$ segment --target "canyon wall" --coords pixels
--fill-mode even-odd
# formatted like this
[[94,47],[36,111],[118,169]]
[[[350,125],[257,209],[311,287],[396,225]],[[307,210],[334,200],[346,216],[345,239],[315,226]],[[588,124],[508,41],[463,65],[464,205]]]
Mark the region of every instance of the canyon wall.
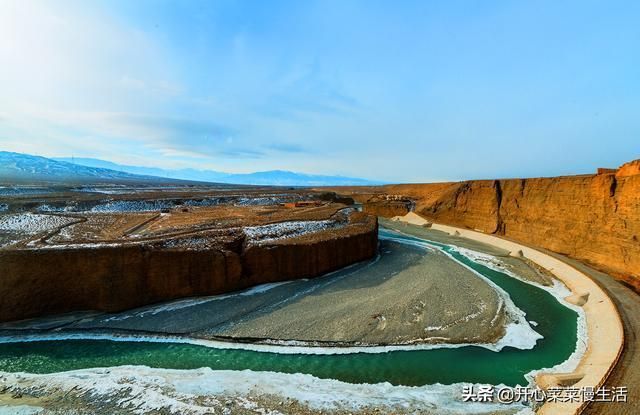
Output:
[[377,217],[368,216],[374,220],[358,231],[351,230],[347,233],[333,230],[328,232],[333,236],[318,242],[305,241],[301,243],[294,241],[267,246],[260,245],[248,247],[242,255],[242,264],[246,274],[251,281],[251,286],[260,283],[295,279],[305,275],[312,276],[321,275],[341,268],[349,264],[371,258],[375,254],[377,247]]
[[21,249],[0,251],[0,260],[3,270],[0,304],[0,321],[8,321],[51,314],[82,310],[116,311],[173,298],[211,294],[221,292],[226,288],[239,288],[241,272],[240,259],[236,253],[222,250],[189,251],[171,250],[154,250],[142,245],[112,247],[56,249]]
[[317,276],[375,256],[377,251],[377,218],[361,214],[357,221],[338,231],[325,231],[314,234],[313,238],[297,238],[256,245],[247,244],[240,235],[215,248],[194,250],[174,248],[159,248],[151,244],[124,244],[117,246],[99,246],[58,249],[50,248],[0,250],[0,262],[2,270],[2,284],[0,288],[0,321],[10,321],[53,314],[84,310],[114,312],[163,301],[184,297],[220,294],[245,288],[262,283]]
[[[477,180],[454,183],[391,185],[371,190],[373,199],[380,200],[376,192],[412,197],[416,202],[415,212],[432,221],[463,227],[501,236],[535,246],[541,247],[579,259],[607,272],[640,290],[640,161],[633,161],[616,170],[600,170],[603,174],[546,178],[491,180]],[[376,203],[367,210],[376,213]],[[381,216],[386,216],[384,210],[377,210]]]
[[363,211],[374,215],[386,217],[402,216],[411,211],[412,205],[406,202],[400,201],[396,201],[379,200],[375,201],[368,201],[363,204]]

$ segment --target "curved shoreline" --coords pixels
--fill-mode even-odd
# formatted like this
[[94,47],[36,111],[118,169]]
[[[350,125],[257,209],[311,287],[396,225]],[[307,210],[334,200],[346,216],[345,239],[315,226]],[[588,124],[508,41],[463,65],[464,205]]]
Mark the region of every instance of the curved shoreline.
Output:
[[[380,239],[386,239],[407,244],[412,244],[441,252],[453,261],[461,265],[491,286],[498,294],[513,321],[506,325],[504,335],[495,342],[490,344],[480,343],[472,343],[463,345],[484,347],[490,350],[499,352],[506,346],[508,346],[523,350],[535,348],[537,341],[543,337],[533,329],[525,317],[525,314],[513,302],[509,294],[503,289],[485,276],[455,258],[449,253],[431,241],[417,242],[402,241],[393,237],[381,236]],[[457,247],[449,245],[464,256],[472,260],[469,256],[463,253]],[[451,347],[446,344],[442,347]],[[526,283],[530,282],[519,279]],[[545,289],[542,286],[537,288]]]
[[[544,371],[536,375],[534,382],[545,389],[552,386],[591,387],[596,388],[602,386],[618,361],[624,346],[624,332],[621,319],[615,306],[607,294],[588,276],[565,262],[527,246],[472,230],[434,223],[432,229],[486,243],[510,251],[513,255],[526,257],[551,272],[568,287],[576,298],[587,301],[581,306],[586,315],[587,335],[588,341],[587,348],[576,368],[570,373],[552,373]],[[536,413],[541,414],[579,414],[587,406],[588,402],[547,402]]]
[[[91,330],[65,330],[55,333],[21,332],[20,334],[0,333],[0,344],[22,342],[74,340],[101,340],[190,344],[221,349],[235,349],[284,354],[331,355],[366,353],[371,354],[404,351],[447,349],[475,346],[497,352],[508,346],[520,350],[531,350],[542,336],[532,328],[522,311],[515,305],[507,292],[485,276],[454,257],[436,244],[427,240],[421,241],[405,240],[392,236],[381,236],[380,239],[440,252],[452,261],[466,269],[485,282],[499,294],[503,307],[506,307],[514,321],[506,325],[504,335],[493,342],[461,342],[431,341],[434,337],[417,338],[411,341],[389,344],[383,343],[351,342],[331,342],[268,338],[241,338],[225,336],[205,337],[145,331],[127,331],[101,329]],[[536,286],[541,289],[545,288],[516,277],[526,283]],[[370,263],[366,267],[374,264],[379,260],[379,256]],[[294,281],[285,281],[277,284],[283,284]]]
[[[150,339],[139,339],[142,341],[148,340]],[[558,298],[557,293],[553,293],[556,294],[554,297]],[[410,348],[415,350],[415,346],[413,346]],[[133,340],[131,339],[121,339],[124,340]],[[449,385],[453,388],[454,385]],[[455,384],[459,386],[461,384]],[[536,284],[530,284],[533,285],[538,285]],[[504,270],[500,270],[503,272],[504,272]],[[555,366],[556,368],[559,366]],[[171,341],[173,340],[168,340]],[[372,351],[374,350],[369,350]],[[381,349],[380,351],[382,351]],[[451,390],[453,390],[452,388]],[[24,338],[23,339],[24,341]]]

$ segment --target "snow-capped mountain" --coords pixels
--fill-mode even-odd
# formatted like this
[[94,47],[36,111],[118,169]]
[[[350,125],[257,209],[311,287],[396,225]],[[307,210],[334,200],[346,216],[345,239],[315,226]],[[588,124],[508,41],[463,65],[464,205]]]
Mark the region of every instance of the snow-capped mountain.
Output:
[[159,179],[154,177],[138,175],[110,169],[84,166],[37,156],[10,152],[0,151],[0,179],[7,180],[30,180],[53,181],[73,180],[84,181],[138,181],[142,180]]
[[240,174],[227,173],[213,170],[181,169],[164,169],[149,167],[122,165],[103,160],[91,158],[58,158],[54,160],[63,161],[96,168],[106,168],[134,174],[141,174],[175,179],[232,184],[288,186],[324,186],[357,185],[372,185],[381,183],[359,178],[325,175],[315,175],[281,170],[277,170]]

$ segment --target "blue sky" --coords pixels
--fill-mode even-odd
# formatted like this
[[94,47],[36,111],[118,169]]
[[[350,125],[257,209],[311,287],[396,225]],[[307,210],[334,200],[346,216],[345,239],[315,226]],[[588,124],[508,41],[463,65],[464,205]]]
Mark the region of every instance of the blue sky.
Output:
[[598,166],[616,166],[640,155],[640,2],[590,1],[316,1],[48,1],[2,0],[0,18],[0,149],[52,156],[97,157],[121,163],[163,167],[192,167],[237,172],[277,169],[356,176],[388,181],[434,181],[479,178],[543,176],[591,172]]

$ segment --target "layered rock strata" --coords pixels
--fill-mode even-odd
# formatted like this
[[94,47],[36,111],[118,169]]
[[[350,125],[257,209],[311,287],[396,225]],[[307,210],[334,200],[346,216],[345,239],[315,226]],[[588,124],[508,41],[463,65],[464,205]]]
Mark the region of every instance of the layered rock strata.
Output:
[[600,174],[546,178],[487,180],[475,180],[453,183],[393,185],[370,188],[368,198],[358,189],[358,197],[368,212],[382,216],[395,216],[395,202],[390,200],[391,210],[380,203],[380,194],[403,195],[416,201],[415,212],[429,220],[494,234],[564,254],[586,262],[619,278],[640,290],[640,161],[636,160],[614,170],[601,170]]
[[219,294],[241,289],[262,283],[317,276],[374,256],[377,251],[377,219],[373,216],[353,211],[344,226],[293,237],[252,244],[242,231],[206,231],[174,238],[142,242],[104,243],[31,248],[26,246],[0,251],[2,282],[0,286],[0,321],[10,321],[53,314],[84,310],[112,312],[182,297]]

